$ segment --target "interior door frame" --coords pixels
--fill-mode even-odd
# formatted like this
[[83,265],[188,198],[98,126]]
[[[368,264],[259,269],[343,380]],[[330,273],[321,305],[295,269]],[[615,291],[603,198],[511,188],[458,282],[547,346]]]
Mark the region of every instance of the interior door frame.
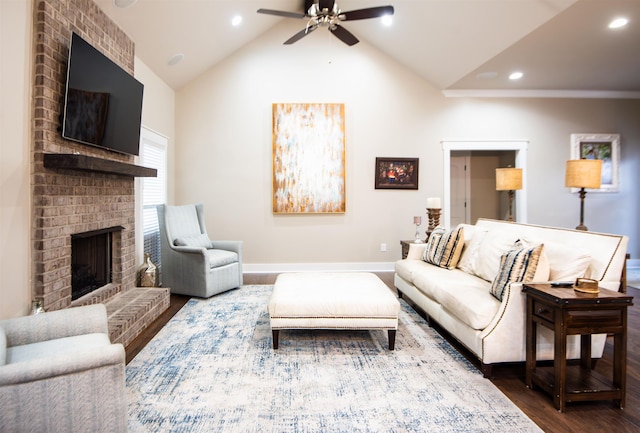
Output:
[[[469,197],[470,197],[471,185],[470,177],[471,163],[471,152],[463,151],[458,157],[465,159],[465,176],[464,180],[465,194],[465,221],[471,221],[471,205]],[[450,200],[449,209],[449,221],[451,218],[452,213],[451,210],[451,202]],[[449,168],[451,166],[451,154],[450,156]],[[449,186],[449,191],[451,191],[451,182]],[[448,177],[451,181],[451,172]],[[451,198],[451,193],[450,193],[449,197]]]
[[515,195],[516,222],[527,223],[527,156],[528,140],[484,140],[459,141],[451,140],[445,140],[441,142],[443,148],[444,164],[444,182],[443,213],[441,222],[448,230],[450,226],[451,184],[451,172],[450,168],[452,151],[515,151],[515,166],[523,169],[522,190],[517,191]]

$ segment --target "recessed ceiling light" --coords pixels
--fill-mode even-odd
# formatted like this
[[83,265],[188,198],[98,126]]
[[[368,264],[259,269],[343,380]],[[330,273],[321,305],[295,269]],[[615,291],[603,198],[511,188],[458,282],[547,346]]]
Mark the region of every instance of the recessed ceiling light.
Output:
[[233,17],[231,22],[233,26],[239,26],[242,22],[242,16],[237,15]]
[[166,63],[170,66],[174,66],[176,65],[183,60],[184,56],[184,54],[182,53],[178,53],[169,58],[168,62]]
[[627,25],[628,23],[628,19],[623,17],[619,17],[610,22],[608,26],[611,29],[616,29],[621,28]]
[[384,26],[391,26],[393,22],[393,20],[392,15],[385,15],[381,17],[381,21]]
[[119,8],[127,8],[131,6],[137,2],[137,0],[113,0],[114,7],[115,6]]
[[522,78],[524,74],[522,72],[518,71],[514,72],[509,75],[509,79],[512,80],[518,80]]

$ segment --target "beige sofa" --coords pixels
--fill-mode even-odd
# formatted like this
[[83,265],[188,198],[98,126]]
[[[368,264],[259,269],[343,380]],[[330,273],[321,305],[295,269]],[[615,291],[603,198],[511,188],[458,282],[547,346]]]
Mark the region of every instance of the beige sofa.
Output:
[[[425,251],[431,244],[412,244],[406,259],[396,262],[394,281],[401,297],[407,298],[427,314],[429,320],[436,322],[463,345],[481,361],[484,377],[490,377],[492,364],[525,361],[525,294],[521,291],[523,282],[512,282],[505,285],[501,300],[491,293],[493,282],[505,273],[500,260],[507,260],[506,250],[514,250],[514,242],[520,241],[519,247],[528,247],[541,253],[535,271],[524,278],[524,282],[573,281],[579,277],[598,279],[600,286],[615,291],[619,290],[624,267],[628,237],[622,236],[539,226],[484,219],[479,219],[475,225],[460,225],[459,240],[464,242],[459,259],[453,260],[452,269],[435,265],[423,260]],[[553,354],[553,334],[547,329],[539,327],[537,343],[537,359],[550,360]],[[602,355],[607,335],[593,335],[592,340],[592,356],[599,359]],[[568,358],[573,359],[579,358],[579,336],[570,336],[568,343]]]

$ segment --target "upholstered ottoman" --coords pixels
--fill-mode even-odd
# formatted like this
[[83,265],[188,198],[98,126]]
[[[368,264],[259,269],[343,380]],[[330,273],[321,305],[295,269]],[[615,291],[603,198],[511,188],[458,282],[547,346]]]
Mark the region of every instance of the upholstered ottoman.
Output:
[[395,295],[374,273],[284,273],[277,277],[268,306],[274,349],[278,349],[279,331],[289,329],[303,329],[388,330],[389,350],[394,350],[400,305]]

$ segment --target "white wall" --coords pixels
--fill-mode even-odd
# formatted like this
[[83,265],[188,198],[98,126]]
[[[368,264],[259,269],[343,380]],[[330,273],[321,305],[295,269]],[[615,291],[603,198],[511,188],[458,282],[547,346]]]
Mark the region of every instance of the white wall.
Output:
[[1,0],[0,6],[0,196],[0,319],[24,315],[28,312],[31,300],[30,272],[31,268],[30,217],[30,193],[31,95],[32,75],[31,71],[32,47],[31,28],[32,2],[21,0]]
[[[175,157],[174,153],[175,147],[175,91],[163,81],[143,62],[135,56],[134,75],[144,86],[143,108],[142,115],[142,125],[147,128],[167,138],[168,143],[167,156],[168,165],[167,170],[168,176],[172,178],[173,174]],[[141,227],[141,198],[140,177],[136,182],[136,228]],[[136,261],[142,265],[143,255],[143,234],[141,230],[136,230]],[[172,182],[168,186],[167,196],[169,201],[173,201],[174,194]]]
[[[275,269],[287,264],[367,263],[384,268],[400,256],[399,240],[413,238],[412,215],[425,215],[426,197],[443,195],[442,140],[483,140],[528,139],[529,182],[528,222],[574,228],[579,221],[579,199],[564,187],[564,163],[570,153],[570,133],[618,132],[623,136],[622,191],[615,194],[590,194],[587,198],[586,223],[591,230],[628,234],[631,238],[630,251],[636,258],[640,252],[634,215],[638,215],[638,199],[633,186],[638,184],[638,174],[631,169],[640,157],[640,131],[636,121],[640,112],[640,101],[541,99],[447,99],[426,82],[364,42],[348,48],[323,29],[289,47],[281,43],[297,29],[286,21],[177,92],[176,115],[175,203],[205,202],[208,230],[213,238],[244,239],[244,257],[249,269],[266,269],[257,265],[271,265]],[[271,208],[271,108],[273,102],[341,102],[345,104],[347,159],[347,212],[342,215],[273,215]],[[373,166],[377,156],[420,157],[420,187],[418,191],[374,190]],[[388,253],[380,252],[380,243],[388,243]]]

